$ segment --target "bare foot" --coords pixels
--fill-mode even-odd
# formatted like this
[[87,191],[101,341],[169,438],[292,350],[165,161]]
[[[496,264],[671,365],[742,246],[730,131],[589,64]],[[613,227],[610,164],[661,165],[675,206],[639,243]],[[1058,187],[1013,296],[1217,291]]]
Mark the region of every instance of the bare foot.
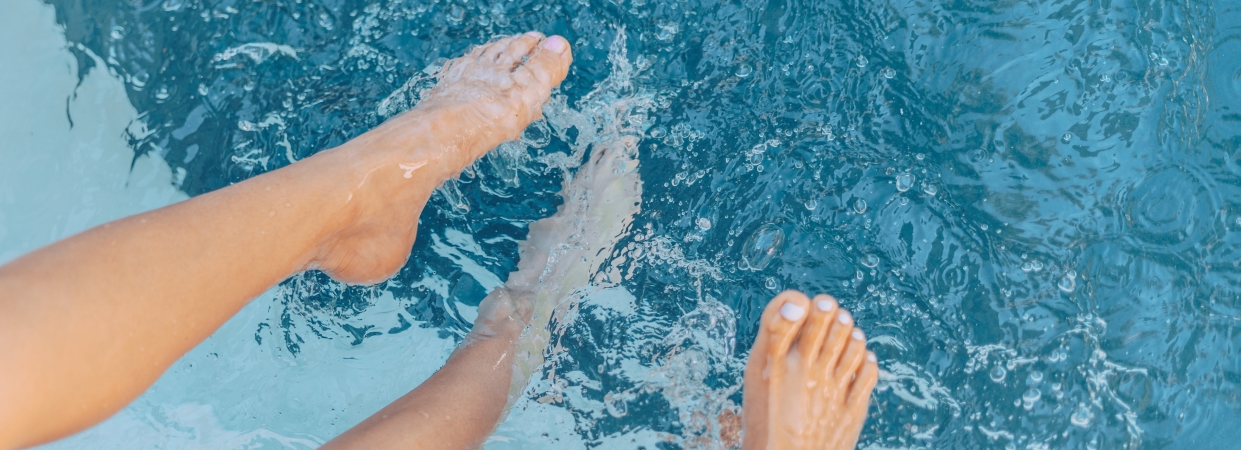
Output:
[[531,223],[527,239],[521,243],[518,270],[510,274],[503,288],[489,296],[480,307],[480,313],[471,334],[478,338],[508,335],[514,323],[521,323],[524,327],[515,342],[516,356],[510,392],[510,401],[520,394],[529,378],[543,361],[543,353],[549,343],[550,331],[548,327],[551,318],[564,313],[581,290],[598,284],[592,280],[640,208],[641,183],[637,173],[637,137],[623,136],[612,141],[595,143],[589,160],[562,189],[564,202],[553,216]]
[[854,328],[852,318],[830,296],[819,295],[812,301],[799,291],[785,291],[770,302],[762,315],[760,330],[745,371],[743,449],[851,449],[855,447],[867,413],[871,391],[877,380],[878,371],[875,355],[865,349],[865,338],[861,330]]
[[334,204],[325,200],[325,210],[341,217],[335,230],[325,238],[307,268],[319,268],[340,281],[355,283],[376,283],[389,277],[405,264],[416,235],[418,218],[435,187],[502,142],[518,138],[527,124],[541,116],[541,109],[551,92],[566,76],[572,57],[567,41],[558,36],[548,37],[532,32],[487,43],[446,64],[439,73],[438,85],[424,93],[416,107],[391,119],[372,130],[336,148],[298,164],[319,164],[306,172],[348,171],[356,187],[341,195],[345,205],[331,212]]

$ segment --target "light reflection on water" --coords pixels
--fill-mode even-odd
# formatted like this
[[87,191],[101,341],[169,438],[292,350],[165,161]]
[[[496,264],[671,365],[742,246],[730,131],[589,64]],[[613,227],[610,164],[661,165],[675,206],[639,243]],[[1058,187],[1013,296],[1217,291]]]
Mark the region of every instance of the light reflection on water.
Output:
[[[785,287],[837,295],[867,332],[884,368],[862,446],[1059,448],[1224,447],[1238,422],[1241,365],[1232,357],[1241,307],[1238,297],[1238,152],[1241,124],[1241,8],[1224,1],[1040,1],[993,6],[991,2],[599,1],[548,3],[521,1],[434,2],[295,1],[290,3],[54,1],[69,40],[89,47],[127,80],[131,100],[154,133],[132,139],[138,150],[158,152],[179,172],[178,186],[193,196],[281,166],[365,131],[412,99],[394,95],[425,81],[423,70],[492,37],[533,29],[569,36],[578,60],[546,123],[528,133],[526,144],[493,153],[435,197],[424,215],[411,263],[393,281],[374,288],[346,287],[310,273],[283,285],[281,318],[256,331],[281,340],[294,360],[301,342],[323,338],[353,344],[415,324],[457,337],[469,328],[470,310],[486,292],[477,269],[502,277],[512,269],[525,223],[551,213],[563,170],[574,167],[583,148],[616,127],[642,131],[643,211],[612,256],[633,306],[615,307],[594,296],[556,330],[560,347],[528,394],[573,412],[577,433],[595,444],[636,429],[658,432],[687,448],[710,442],[720,431],[712,416],[739,404],[739,372],[765,300]],[[463,250],[477,270],[432,247],[451,230],[462,230],[477,251]],[[356,319],[390,293],[400,309],[366,324]],[[624,33],[624,52],[610,47]]]

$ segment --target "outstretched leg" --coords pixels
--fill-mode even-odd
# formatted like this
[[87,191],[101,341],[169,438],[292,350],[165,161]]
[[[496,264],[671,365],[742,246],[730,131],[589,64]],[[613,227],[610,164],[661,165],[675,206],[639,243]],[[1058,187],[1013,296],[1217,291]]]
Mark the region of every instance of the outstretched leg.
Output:
[[417,107],[344,144],[281,169],[170,206],[99,226],[11,261],[0,268],[0,449],[34,445],[78,431],[111,415],[147,389],[176,359],[207,337],[250,300],[288,276],[309,269],[321,269],[343,282],[372,283],[384,280],[405,264],[415,236],[418,216],[435,187],[502,142],[517,138],[528,123],[537,118],[552,89],[565,78],[572,58],[567,40],[530,33],[491,42],[444,66],[438,85],[427,93]]
[[350,448],[367,449],[427,447],[451,449],[479,447],[496,427],[505,409],[520,394],[533,371],[540,365],[548,340],[550,319],[566,306],[576,291],[587,286],[639,208],[641,185],[636,173],[637,138],[623,137],[612,142],[596,144],[588,163],[565,185],[562,194],[565,202],[554,216],[530,224],[527,240],[522,243],[519,269],[510,275],[504,286],[495,290],[483,301],[474,327],[441,370],[415,389],[326,445],[325,449]]
[[745,390],[743,395],[744,433],[743,449],[851,449],[855,446],[865,419],[871,391],[877,379],[878,369],[874,354],[866,350],[864,333],[853,326],[852,317],[829,296],[819,295],[812,301],[800,292],[786,290],[768,304],[762,316],[759,334],[750,355],[744,375]]

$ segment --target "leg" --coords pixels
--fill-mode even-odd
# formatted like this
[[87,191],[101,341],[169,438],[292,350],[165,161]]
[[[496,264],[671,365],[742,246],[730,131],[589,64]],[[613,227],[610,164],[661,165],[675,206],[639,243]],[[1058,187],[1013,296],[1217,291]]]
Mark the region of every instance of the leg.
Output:
[[588,284],[638,209],[641,187],[636,172],[636,138],[625,137],[608,144],[596,144],[588,164],[563,188],[564,203],[554,216],[530,224],[528,238],[521,246],[521,259],[518,270],[510,275],[506,285],[491,292],[481,305],[476,325],[440,371],[418,387],[326,445],[325,449],[417,448],[433,442],[436,448],[456,449],[478,447],[486,440],[541,361],[548,339],[550,318],[569,305],[564,300]]
[[865,419],[871,391],[877,379],[878,367],[873,353],[866,351],[864,334],[854,327],[851,316],[840,308],[830,296],[818,295],[813,302],[800,292],[786,291],[770,301],[762,316],[760,330],[745,371],[744,412],[744,449],[851,449],[855,446]]
[[542,104],[567,73],[571,58],[566,40],[529,34],[503,39],[481,47],[445,67],[438,83],[417,107],[340,146],[290,166],[181,203],[97,227],[0,266],[0,449],[33,445],[70,434],[106,418],[140,394],[180,356],[207,337],[252,298],[288,276],[315,267],[345,282],[372,283],[387,278],[404,264],[415,236],[418,215],[434,188],[499,143],[519,136],[523,128],[540,114]]

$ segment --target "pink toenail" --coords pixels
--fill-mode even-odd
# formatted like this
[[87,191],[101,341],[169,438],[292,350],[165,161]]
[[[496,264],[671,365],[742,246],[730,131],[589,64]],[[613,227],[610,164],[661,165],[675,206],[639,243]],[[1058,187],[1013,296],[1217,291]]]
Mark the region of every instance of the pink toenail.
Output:
[[543,47],[556,53],[563,53],[567,49],[568,45],[567,41],[563,38],[559,36],[553,36],[546,39],[543,44]]
[[855,329],[854,329],[851,334],[851,335],[854,340],[858,340],[860,341],[864,339],[864,334],[861,330]]
[[817,308],[822,311],[828,311],[832,310],[835,306],[835,302],[830,300],[818,300],[816,303]]
[[785,303],[780,309],[781,316],[790,321],[796,321],[802,319],[806,313],[805,309],[797,305],[790,303]]
[[523,34],[526,36],[540,38],[543,36],[542,33],[535,31],[530,31]]
[[875,354],[873,352],[869,352],[867,353],[867,357],[866,359],[870,362],[877,362],[877,358]]
[[838,315],[838,320],[841,324],[848,325],[852,324],[852,320],[850,316],[846,313],[842,313]]

